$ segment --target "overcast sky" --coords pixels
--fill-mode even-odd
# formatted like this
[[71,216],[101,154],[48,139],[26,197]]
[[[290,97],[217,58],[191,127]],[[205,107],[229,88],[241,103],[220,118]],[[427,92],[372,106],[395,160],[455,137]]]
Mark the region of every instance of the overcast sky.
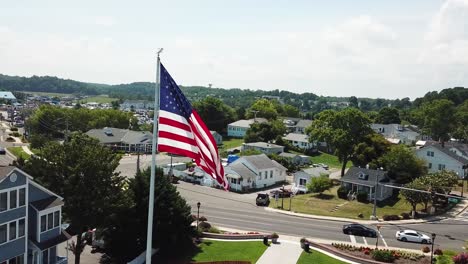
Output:
[[396,98],[423,96],[426,92],[456,86],[468,86],[468,0],[410,0],[367,1],[257,0],[228,0],[107,1],[83,0],[71,2],[62,0],[22,1],[2,1],[0,20],[0,73],[19,76],[49,75],[89,82],[113,84],[155,80],[155,50],[163,46],[162,61],[178,83],[184,85],[207,85],[212,82],[214,87],[270,90],[277,89],[298,92],[310,92],[326,96],[346,96]]

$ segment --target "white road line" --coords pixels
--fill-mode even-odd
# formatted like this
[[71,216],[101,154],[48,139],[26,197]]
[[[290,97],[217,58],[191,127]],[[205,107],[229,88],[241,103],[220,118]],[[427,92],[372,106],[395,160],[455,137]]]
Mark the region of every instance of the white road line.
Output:
[[368,245],[367,241],[365,237],[362,237],[366,246],[368,246]]
[[388,249],[388,246],[385,240],[380,232],[381,231],[378,232],[380,237],[382,240],[386,248],[387,247]]
[[358,243],[356,241],[356,239],[354,235],[349,235],[350,239],[353,244],[354,244]]

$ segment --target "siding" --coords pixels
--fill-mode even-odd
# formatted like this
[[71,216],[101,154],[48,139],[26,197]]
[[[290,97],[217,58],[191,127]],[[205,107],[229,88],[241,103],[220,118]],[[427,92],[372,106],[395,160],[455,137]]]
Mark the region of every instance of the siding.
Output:
[[2,262],[11,258],[25,253],[25,239],[24,237],[20,239],[18,239],[9,243],[4,244],[0,246],[0,262]]
[[49,193],[45,192],[42,190],[31,184],[29,184],[29,193],[28,191],[29,199],[29,203],[47,198],[51,196]]
[[37,211],[31,207],[29,205],[28,214],[28,228],[29,238],[30,238],[37,241],[38,240],[37,235],[37,227],[38,223],[37,216]]
[[57,254],[57,247],[55,246],[53,247],[51,247],[49,251],[49,256],[51,260],[50,264],[51,263],[55,263]]
[[43,242],[60,235],[60,225],[59,227],[52,229],[48,231],[46,231],[40,234],[40,242]]
[[[459,177],[462,177],[464,173],[462,166],[462,164],[453,158],[446,154],[433,147],[429,146],[430,147],[425,147],[420,149],[416,151],[416,155],[420,158],[426,161],[427,165],[430,163],[432,164],[432,167],[427,170],[431,173],[438,172],[438,168],[439,164],[445,164],[445,170],[449,171],[453,171],[458,173]],[[434,156],[427,156],[427,151],[431,151],[434,152]]]
[[22,207],[0,213],[0,223],[8,222],[16,219],[25,217],[26,215],[26,206],[24,206]]
[[6,178],[1,182],[0,183],[0,190],[19,186],[27,184],[26,183],[26,176],[25,176],[17,171],[13,171],[17,176],[17,178],[15,182],[11,182],[10,179],[11,176],[10,176]]

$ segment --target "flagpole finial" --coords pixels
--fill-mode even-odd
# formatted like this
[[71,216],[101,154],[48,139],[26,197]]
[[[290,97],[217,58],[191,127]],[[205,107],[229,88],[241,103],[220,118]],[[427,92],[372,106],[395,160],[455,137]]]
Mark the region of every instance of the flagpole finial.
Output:
[[160,54],[163,50],[163,48],[160,48],[158,52],[157,51],[157,56],[159,59]]

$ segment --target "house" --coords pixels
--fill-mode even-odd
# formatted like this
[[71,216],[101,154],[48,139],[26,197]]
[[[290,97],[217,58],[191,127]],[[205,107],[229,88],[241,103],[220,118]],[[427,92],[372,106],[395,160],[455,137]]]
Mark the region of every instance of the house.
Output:
[[300,166],[306,165],[310,163],[310,158],[309,156],[296,154],[284,152],[282,153],[280,153],[279,156],[286,159],[291,162],[295,165]]
[[62,221],[61,213],[64,203],[62,198],[33,181],[33,178],[18,168],[11,166],[6,167],[0,167],[0,263],[5,264],[35,263],[54,264],[58,264],[67,263],[67,258],[63,257],[57,256],[57,245],[69,239],[71,236],[61,229]]
[[241,151],[252,150],[257,150],[263,153],[268,155],[273,154],[279,154],[283,152],[284,152],[284,147],[279,145],[269,143],[261,142],[253,142],[249,143],[243,143],[241,149]]
[[308,120],[302,119],[303,120],[299,120],[295,126],[295,133],[301,134],[305,134],[305,129],[311,125],[312,124],[312,120]]
[[243,156],[231,163],[225,167],[225,174],[229,182],[231,190],[240,191],[240,192],[254,189],[267,187],[286,180],[286,171],[287,169],[277,162],[268,158],[264,153],[259,155]]
[[106,127],[102,129],[92,129],[85,133],[89,136],[98,139],[100,143],[111,148],[115,150],[121,150],[127,152],[135,152],[150,153],[152,149],[152,140],[153,136],[152,133],[145,131],[134,131],[126,129],[112,128]]
[[210,129],[210,132],[214,139],[215,139],[215,144],[216,142],[217,146],[219,146],[223,145],[223,140],[222,135],[215,131],[211,131]]
[[2,99],[6,101],[16,102],[17,98],[14,96],[12,92],[6,91],[0,91],[0,99]]
[[295,173],[294,174],[294,182],[293,191],[295,191],[303,193],[307,193],[307,184],[310,183],[310,180],[315,177],[319,177],[323,175],[324,175],[328,177],[330,173],[330,172],[321,167],[314,167],[316,168],[311,168],[303,169]]
[[246,120],[242,119],[229,124],[227,130],[228,130],[227,135],[230,137],[243,138],[245,135],[247,130],[250,128],[251,124],[256,123],[254,122],[262,123],[267,122],[267,120],[263,118],[253,118],[255,119],[250,119]]
[[377,192],[376,198],[378,202],[386,199],[393,195],[393,188],[384,185],[392,185],[392,181],[388,177],[386,171],[369,169],[367,168],[351,167],[341,179],[341,185],[351,194],[356,194],[359,192],[366,192],[368,196],[368,200],[372,201],[375,194]]
[[424,146],[416,150],[416,155],[420,158],[426,161],[429,173],[431,173],[443,170],[454,171],[461,178],[468,176],[468,145],[460,143],[454,142],[446,142],[443,148],[440,143],[432,141],[427,141]]
[[400,124],[371,124],[371,128],[377,133],[381,134],[385,138],[392,144],[399,144],[401,143],[407,145],[414,145],[417,141],[421,139],[421,135],[414,126],[404,126]]
[[292,145],[299,148],[304,149],[310,149],[314,147],[316,145],[313,143],[309,142],[309,136],[305,134],[292,133],[290,133],[285,136],[285,137],[282,138],[287,141]]
[[142,100],[125,100],[124,102],[120,104],[120,109],[126,111],[135,110],[133,111],[146,110],[153,109],[154,107],[154,102],[150,101]]

